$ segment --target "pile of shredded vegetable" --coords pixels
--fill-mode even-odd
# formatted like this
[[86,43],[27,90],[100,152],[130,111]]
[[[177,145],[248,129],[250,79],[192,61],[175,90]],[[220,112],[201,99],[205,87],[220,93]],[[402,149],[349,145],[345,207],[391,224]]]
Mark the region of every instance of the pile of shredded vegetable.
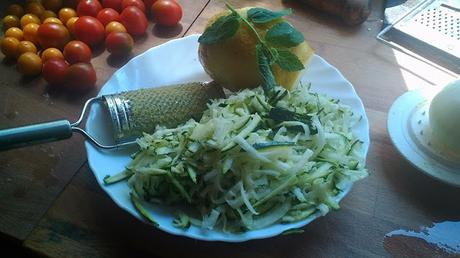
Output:
[[140,204],[141,199],[155,203],[180,204],[186,207],[173,222],[175,226],[187,228],[191,224],[207,229],[218,229],[227,232],[239,232],[267,227],[275,223],[287,223],[303,220],[318,211],[323,215],[339,207],[336,196],[354,182],[367,176],[362,151],[362,142],[353,135],[351,129],[361,118],[354,115],[350,108],[336,100],[310,91],[309,86],[300,85],[290,92],[280,89],[274,98],[267,99],[261,88],[244,90],[227,98],[212,101],[199,122],[192,119],[176,128],[159,128],[152,134],[146,134],[137,141],[140,149],[118,179],[128,177],[134,203],[142,214],[153,221]]

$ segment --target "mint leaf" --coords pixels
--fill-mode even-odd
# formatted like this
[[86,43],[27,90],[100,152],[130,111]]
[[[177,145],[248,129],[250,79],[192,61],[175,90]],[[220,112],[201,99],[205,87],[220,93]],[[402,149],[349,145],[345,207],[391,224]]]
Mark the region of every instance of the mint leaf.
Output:
[[265,40],[269,43],[275,46],[286,47],[293,47],[298,45],[304,41],[304,38],[302,34],[289,24],[286,22],[282,22],[277,24],[276,24],[270,28],[265,37]]
[[239,21],[238,17],[234,12],[232,14],[218,18],[212,25],[205,30],[203,34],[199,37],[198,42],[204,44],[214,44],[222,41],[231,37],[235,34],[239,27]]
[[266,46],[262,45],[260,43],[256,45],[256,55],[260,74],[263,80],[263,85],[262,85],[265,93],[267,94],[268,93],[276,86],[276,82],[272,71],[270,65],[270,58],[269,51]]
[[270,10],[262,8],[250,8],[247,13],[248,17],[252,22],[257,24],[266,23],[290,14],[292,13],[292,9],[286,9],[276,12],[274,12]]
[[288,50],[286,49],[276,49],[277,55],[276,60],[275,62],[284,70],[291,71],[289,72],[297,71],[301,70],[305,68],[301,61],[298,58],[298,57]]

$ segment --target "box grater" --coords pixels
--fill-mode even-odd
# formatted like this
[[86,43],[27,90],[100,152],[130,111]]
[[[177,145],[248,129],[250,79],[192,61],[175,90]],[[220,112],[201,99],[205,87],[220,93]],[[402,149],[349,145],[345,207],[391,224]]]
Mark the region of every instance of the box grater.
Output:
[[460,0],[427,0],[421,2],[410,10],[393,24],[385,28],[376,38],[396,48],[403,47],[429,60],[458,74],[460,73]]

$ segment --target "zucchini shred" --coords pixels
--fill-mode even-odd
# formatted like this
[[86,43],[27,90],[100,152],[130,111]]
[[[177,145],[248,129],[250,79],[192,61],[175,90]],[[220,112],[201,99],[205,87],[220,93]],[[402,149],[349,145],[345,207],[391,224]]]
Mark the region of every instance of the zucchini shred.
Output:
[[316,212],[326,215],[330,210],[339,209],[336,195],[350,187],[352,183],[369,175],[365,167],[365,157],[362,150],[362,142],[353,135],[352,128],[361,119],[353,114],[351,108],[329,97],[311,92],[309,86],[298,85],[293,91],[289,92],[273,105],[265,95],[261,88],[243,90],[226,98],[211,101],[199,122],[192,119],[175,128],[157,127],[153,134],[145,134],[137,140],[140,149],[124,172],[124,176],[131,175],[127,183],[137,197],[145,201],[180,207],[180,218],[175,218],[173,225],[186,229],[190,224],[209,230],[214,229],[226,232],[241,232],[263,228],[276,223],[288,223],[304,220]]

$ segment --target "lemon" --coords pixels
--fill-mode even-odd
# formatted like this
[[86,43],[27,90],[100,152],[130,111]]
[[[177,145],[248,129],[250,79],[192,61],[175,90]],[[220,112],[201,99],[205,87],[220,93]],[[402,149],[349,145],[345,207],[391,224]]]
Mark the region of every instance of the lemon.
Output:
[[459,114],[460,108],[460,79],[449,84],[440,92],[434,97],[430,105],[429,112],[429,122],[434,136],[441,142],[460,154],[460,118]]
[[[256,58],[256,52],[255,47],[258,42],[256,35],[247,25],[240,21],[240,25],[235,35],[230,38],[215,44],[200,44],[199,49],[199,58],[205,70],[211,77],[215,81],[222,86],[233,91],[237,91],[246,88],[253,88],[262,84],[262,77],[260,76]],[[292,89],[296,84],[302,72],[298,71],[291,72],[281,69],[277,64],[273,64],[272,69],[276,82],[287,89]],[[305,67],[313,53],[311,47],[305,42],[289,49],[292,53],[296,55]],[[270,22],[262,24],[253,24],[259,35],[264,38],[267,31],[275,24],[285,21],[282,17]],[[216,20],[222,16],[230,14],[230,11],[223,11],[210,19],[206,27],[211,26]],[[247,18],[247,12],[251,7],[241,8],[236,10],[242,17]]]

